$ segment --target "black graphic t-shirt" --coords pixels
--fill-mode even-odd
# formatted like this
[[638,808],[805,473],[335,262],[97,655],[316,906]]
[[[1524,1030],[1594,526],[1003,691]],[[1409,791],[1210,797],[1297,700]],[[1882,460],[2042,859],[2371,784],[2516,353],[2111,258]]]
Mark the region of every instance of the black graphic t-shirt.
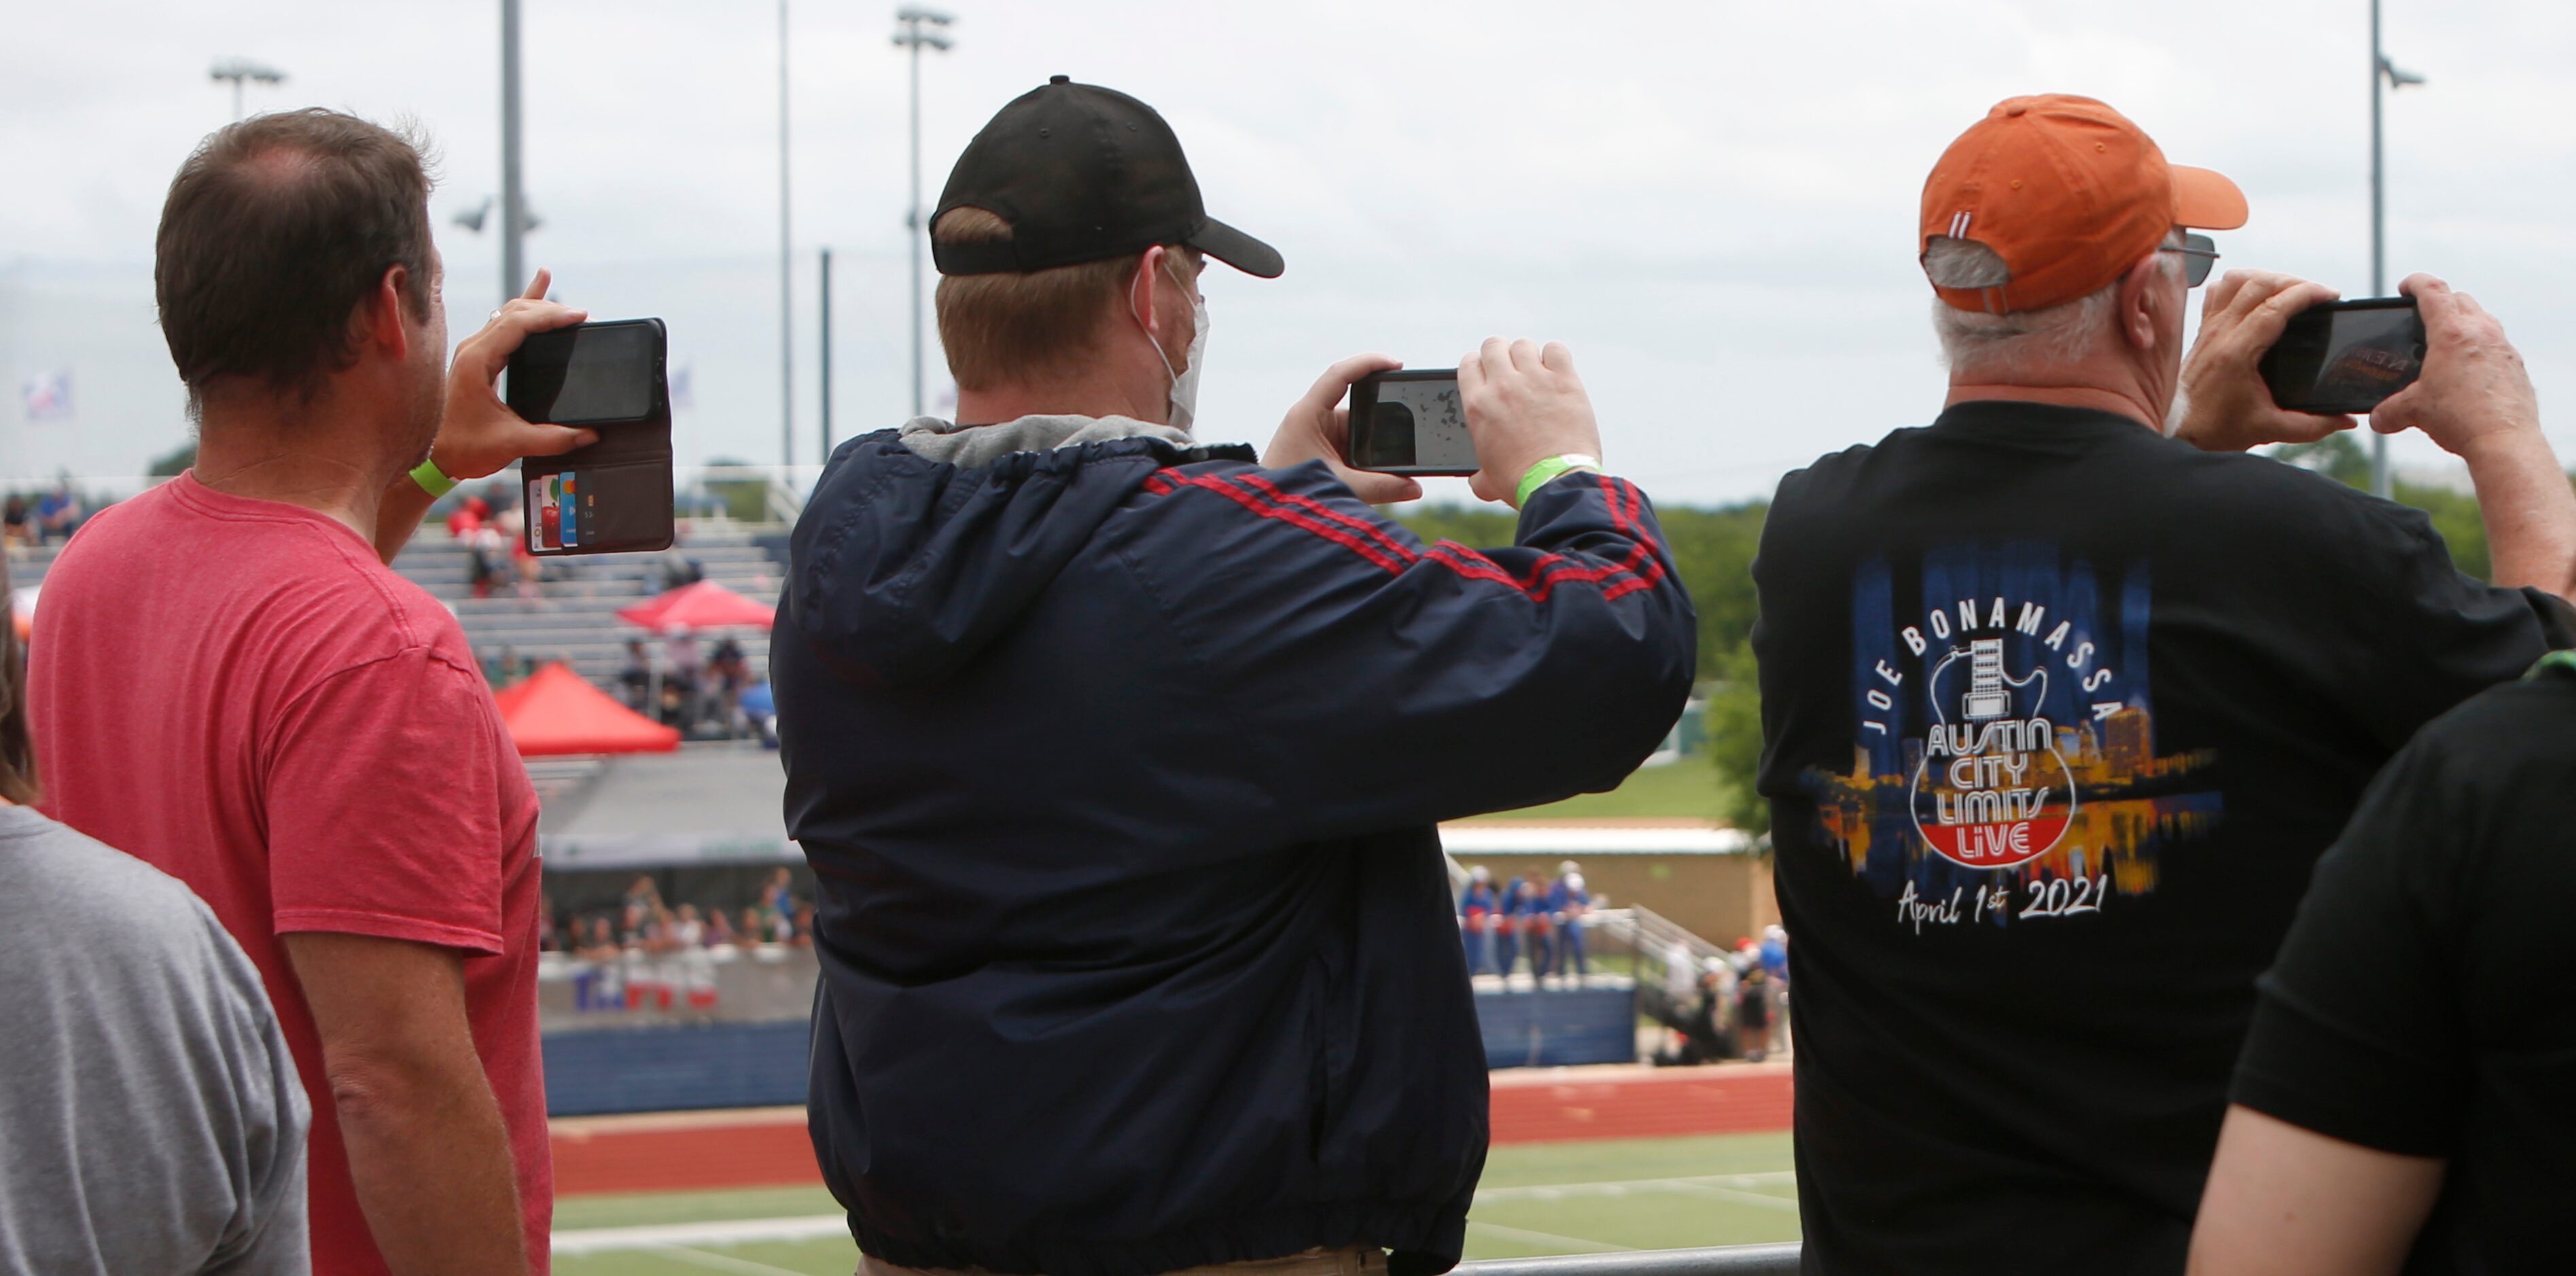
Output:
[[2261,1000],[2234,1082],[2234,1101],[2333,1138],[2394,1153],[2448,1158],[2442,1193],[2407,1266],[2409,1274],[2567,1270],[2566,1212],[2576,1197],[2576,998],[2566,991],[2576,964],[2576,932],[2564,915],[2576,892],[2576,858],[2568,849],[2576,823],[2576,676],[2555,671],[2480,695],[2428,727],[2379,775],[2350,827],[2323,859],[2274,968],[2260,980]]
[[1765,747],[1760,789],[1773,801],[1777,886],[1792,945],[1800,1196],[1810,1270],[2178,1272],[2260,972],[2269,965],[2316,863],[2378,768],[2425,722],[2575,637],[2576,613],[2540,592],[2492,588],[2457,572],[2424,516],[2268,458],[2200,452],[2117,415],[2033,404],[1982,402],[1953,406],[1933,424],[1827,457],[1780,484],[1755,567]]

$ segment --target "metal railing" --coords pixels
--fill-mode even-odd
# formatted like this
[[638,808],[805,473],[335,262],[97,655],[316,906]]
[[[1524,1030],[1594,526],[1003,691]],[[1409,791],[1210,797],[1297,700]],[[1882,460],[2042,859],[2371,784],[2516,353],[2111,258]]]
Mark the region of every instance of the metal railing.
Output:
[[1725,949],[1641,906],[1631,904],[1622,908],[1596,910],[1591,921],[1596,931],[1608,934],[1637,955],[1636,977],[1642,986],[1650,981],[1671,990],[1696,984],[1700,966],[1708,959],[1727,957]]
[[1458,1271],[1466,1276],[1794,1276],[1801,1271],[1801,1244],[1790,1243],[1644,1251],[1472,1262],[1462,1264]]

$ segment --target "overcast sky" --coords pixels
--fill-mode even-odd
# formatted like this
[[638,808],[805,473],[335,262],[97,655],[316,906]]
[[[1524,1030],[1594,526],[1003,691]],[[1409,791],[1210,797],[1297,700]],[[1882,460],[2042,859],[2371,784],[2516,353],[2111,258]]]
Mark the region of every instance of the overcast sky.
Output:
[[[1058,72],[1140,95],[1177,127],[1214,214],[1274,243],[1289,263],[1277,282],[1210,271],[1212,337],[1199,417],[1204,437],[1265,441],[1283,408],[1335,357],[1378,348],[1416,365],[1448,364],[1489,333],[1569,341],[1599,407],[1609,464],[1669,503],[1763,496],[1787,469],[1934,414],[1942,387],[1913,240],[1920,182],[1941,148],[1999,97],[2042,90],[2099,95],[2140,122],[2175,160],[2228,171],[2250,196],[2252,224],[2219,237],[2224,263],[2294,270],[2363,296],[2368,289],[2367,0],[2065,4],[2060,0],[1866,0],[1590,5],[1410,0],[1260,5],[957,0],[956,49],[923,65],[925,203],[968,137],[1002,103]],[[232,109],[208,64],[239,54],[285,69],[285,85],[249,89],[251,110],[320,104],[419,125],[442,151],[435,214],[457,337],[498,300],[497,244],[449,221],[498,189],[497,2],[90,1],[12,7],[0,64],[0,477],[129,474],[186,438],[179,391],[151,315],[152,231],[170,172]],[[526,183],[544,227],[529,237],[530,262],[557,270],[558,296],[603,317],[663,316],[690,393],[678,421],[682,460],[779,458],[776,7],[709,0],[524,0]],[[2500,314],[2533,363],[2563,462],[2576,456],[2576,254],[2566,211],[2576,193],[2576,6],[2532,0],[2387,0],[2387,48],[2431,83],[2392,99],[2388,116],[2390,285],[2414,268],[2441,272]],[[835,431],[841,437],[898,423],[908,408],[904,58],[888,43],[892,9],[803,3],[790,11],[796,460],[817,459],[816,249],[835,248]],[[61,371],[72,377],[72,420],[29,422],[24,387]],[[2444,459],[2411,437],[2400,464]],[[947,387],[934,345],[931,397]]]

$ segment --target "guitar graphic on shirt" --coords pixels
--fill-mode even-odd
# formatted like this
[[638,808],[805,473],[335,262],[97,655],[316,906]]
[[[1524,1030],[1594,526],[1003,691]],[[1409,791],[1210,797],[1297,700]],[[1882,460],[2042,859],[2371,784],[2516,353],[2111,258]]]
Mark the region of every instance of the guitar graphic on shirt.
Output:
[[1928,674],[1926,692],[1935,720],[1909,792],[1915,826],[1928,845],[1957,864],[1976,869],[2012,868],[2047,853],[2064,837],[2078,804],[2072,774],[2060,750],[2055,726],[2045,716],[2047,671],[2034,667],[2017,678],[2007,674],[2002,638],[1978,638],[1950,651]]

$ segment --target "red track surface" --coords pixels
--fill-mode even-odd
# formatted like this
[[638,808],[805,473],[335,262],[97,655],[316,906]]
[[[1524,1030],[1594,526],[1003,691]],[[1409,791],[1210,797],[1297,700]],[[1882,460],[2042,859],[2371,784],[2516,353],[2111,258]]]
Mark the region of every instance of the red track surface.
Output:
[[[1494,1074],[1491,1113],[1493,1142],[1499,1144],[1675,1136],[1789,1129],[1792,1106],[1790,1068],[1777,1064],[1664,1070],[1624,1067],[1502,1071]],[[697,1190],[819,1183],[801,1108],[561,1119],[551,1124],[558,1195]]]
[[1506,1071],[1494,1073],[1490,1119],[1494,1144],[1506,1144],[1787,1130],[1791,1127],[1792,1085],[1789,1064],[1665,1069],[1617,1067]]

